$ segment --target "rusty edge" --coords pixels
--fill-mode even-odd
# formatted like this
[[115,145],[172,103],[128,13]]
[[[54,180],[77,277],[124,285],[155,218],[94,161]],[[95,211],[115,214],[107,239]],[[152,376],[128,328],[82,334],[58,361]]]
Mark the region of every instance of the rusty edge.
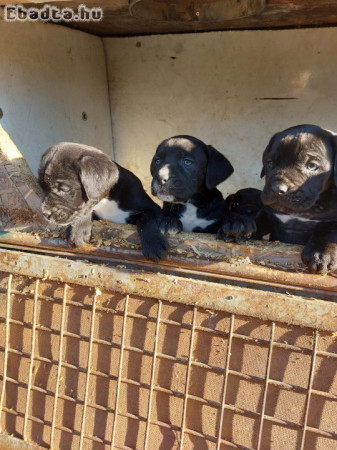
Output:
[[11,436],[1,434],[0,437],[0,449],[13,450],[38,450],[43,448],[35,444],[24,441],[21,439]]
[[81,258],[127,262],[139,262],[153,270],[181,271],[185,269],[211,276],[220,275],[226,279],[262,284],[284,288],[296,288],[311,292],[312,296],[319,293],[320,299],[324,295],[327,300],[337,301],[337,279],[336,274],[322,276],[308,273],[301,260],[301,246],[261,241],[252,241],[242,244],[228,243],[217,241],[213,235],[190,233],[182,233],[176,236],[168,238],[170,249],[168,256],[158,264],[146,260],[140,252],[139,239],[134,226],[111,224],[107,226],[98,221],[94,228],[94,236],[100,236],[101,246],[87,245],[80,248],[71,248],[64,239],[49,237],[37,232],[31,233],[15,231],[4,231],[0,233],[0,247],[10,247],[35,252]]
[[333,331],[337,330],[337,303],[313,299],[305,299],[300,296],[242,287],[214,282],[193,279],[183,276],[131,270],[122,265],[112,268],[86,262],[0,249],[1,271],[41,279],[81,285],[96,289],[96,293],[105,290],[111,291],[125,295],[133,295],[189,305],[195,305],[204,308],[260,318],[260,319],[278,321],[301,326],[316,328],[322,330]]

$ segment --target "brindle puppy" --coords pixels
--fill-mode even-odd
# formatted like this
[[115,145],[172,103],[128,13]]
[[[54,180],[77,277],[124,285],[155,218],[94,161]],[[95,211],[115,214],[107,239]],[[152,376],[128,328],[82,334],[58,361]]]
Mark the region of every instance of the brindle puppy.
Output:
[[337,148],[336,135],[331,132],[314,125],[299,125],[275,134],[271,139],[263,155],[263,166],[261,177],[265,176],[265,184],[261,197],[266,212],[269,216],[271,225],[271,239],[285,242],[305,245],[302,255],[302,259],[312,273],[324,273],[337,270],[337,167],[336,152]]

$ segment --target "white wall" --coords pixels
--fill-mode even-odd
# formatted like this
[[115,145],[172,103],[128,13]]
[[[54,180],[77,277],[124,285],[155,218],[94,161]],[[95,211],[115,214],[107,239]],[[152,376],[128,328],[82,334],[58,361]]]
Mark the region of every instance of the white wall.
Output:
[[[0,21],[0,108],[4,111],[0,124],[9,135],[27,160],[32,170],[36,174],[41,154],[49,146],[60,141],[75,141],[97,146],[112,155],[112,139],[104,49],[101,39],[87,34],[56,25],[12,22],[8,23]],[[82,120],[82,112],[87,112],[87,121]]]
[[[220,187],[226,193],[247,186],[260,186],[261,155],[270,137],[274,132],[299,123],[315,123],[337,131],[337,28],[278,31],[248,31],[101,39],[81,32],[50,24],[8,23],[0,22],[0,107],[4,114],[0,124],[22,152],[35,174],[42,153],[49,145],[62,140],[78,141],[96,146],[112,155],[111,112],[115,160],[137,173],[149,190],[150,180],[149,165],[157,145],[162,139],[178,134],[192,134],[221,150],[228,156],[235,168],[235,174]],[[295,99],[267,100],[262,98],[290,98]],[[82,118],[82,111],[89,117],[85,122]],[[107,68],[105,64],[104,45],[107,57]]]
[[[266,31],[246,31],[104,39],[107,56],[115,156],[121,164],[136,171],[145,182],[147,189],[150,184],[149,164],[156,147],[162,139],[178,134],[192,134],[225,153],[235,167],[235,173],[221,187],[224,193],[248,186],[260,187],[261,155],[272,134],[289,126],[304,123],[314,123],[337,131],[337,29],[321,29]],[[289,100],[264,100],[260,98],[296,98]]]

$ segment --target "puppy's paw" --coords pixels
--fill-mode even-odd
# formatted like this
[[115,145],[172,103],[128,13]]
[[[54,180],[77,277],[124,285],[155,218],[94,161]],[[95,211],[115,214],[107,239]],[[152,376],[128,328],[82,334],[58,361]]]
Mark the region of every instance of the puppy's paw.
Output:
[[304,248],[301,255],[303,263],[307,266],[310,272],[320,274],[326,274],[333,271],[337,270],[337,244],[333,243],[325,244],[309,243]]
[[179,233],[183,230],[183,226],[181,221],[176,217],[171,217],[167,216],[161,221],[159,226],[162,233],[167,234],[174,235]]
[[168,249],[168,245],[166,240],[162,233],[159,230],[151,235],[141,236],[142,251],[144,256],[148,259],[157,262],[165,257]]
[[232,241],[239,242],[243,239],[249,239],[251,236],[257,229],[255,220],[252,217],[235,213],[227,213],[222,222],[221,228],[217,231],[217,239],[221,239],[225,241]]
[[70,230],[69,236],[68,240],[70,244],[76,247],[80,247],[82,246],[90,240],[92,228],[92,222],[90,221],[88,222],[83,222],[75,225],[71,225]]

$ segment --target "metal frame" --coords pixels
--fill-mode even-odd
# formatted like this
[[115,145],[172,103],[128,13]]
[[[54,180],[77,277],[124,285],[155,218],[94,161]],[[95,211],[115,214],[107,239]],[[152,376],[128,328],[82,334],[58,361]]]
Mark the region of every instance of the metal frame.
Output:
[[[262,449],[264,428],[267,422],[296,432],[301,443],[300,448],[304,449],[308,435],[327,438],[336,445],[337,435],[335,431],[316,428],[309,425],[309,414],[313,395],[337,404],[337,393],[321,391],[313,387],[317,357],[329,359],[337,363],[337,353],[317,349],[322,330],[334,330],[336,326],[337,306],[334,302],[307,299],[294,295],[216,282],[206,272],[204,280],[187,278],[183,268],[180,274],[154,273],[147,270],[146,263],[141,272],[128,265],[113,267],[107,267],[91,263],[0,249],[1,274],[6,281],[0,287],[0,298],[5,299],[5,317],[0,317],[0,325],[5,327],[4,340],[0,347],[3,354],[2,386],[0,400],[0,423],[4,425],[6,417],[11,415],[23,419],[22,431],[17,431],[17,436],[26,441],[30,441],[29,423],[36,422],[51,430],[49,442],[37,442],[38,446],[57,448],[59,432],[67,433],[78,438],[78,448],[90,447],[92,443],[102,444],[102,448],[131,448],[118,441],[118,424],[121,417],[145,423],[145,430],[142,448],[154,448],[151,439],[153,427],[168,428],[177,434],[176,444],[180,448],[191,448],[187,442],[188,435],[200,438],[214,448],[220,449],[224,444],[228,447],[244,449]],[[276,348],[309,356],[311,363],[306,387],[272,379],[270,373]],[[268,393],[271,386],[306,395],[302,423],[282,419],[267,414]],[[251,375],[231,368],[232,346],[234,340],[263,347],[268,350],[264,376]],[[263,385],[262,403],[259,411],[251,411],[226,402],[229,376]],[[224,417],[227,411],[256,420],[259,424],[256,442],[250,448],[226,439],[223,436]],[[212,336],[221,336],[227,343],[226,357],[221,367],[195,360],[195,337],[198,332],[208,333]],[[189,333],[189,351],[187,357],[173,356],[159,351],[158,342],[163,325],[179,328]],[[196,367],[219,375],[221,381],[219,402],[194,395],[190,392],[191,374]],[[217,412],[217,432],[211,436],[190,427],[187,420],[190,401],[215,408]],[[156,370],[163,359],[186,367],[186,373],[184,393],[156,385]],[[180,426],[154,419],[153,414],[155,396],[158,392],[180,399],[183,403]],[[281,322],[311,327],[313,339],[311,348],[275,341],[275,328]],[[139,382],[123,375],[124,357],[126,351],[152,358],[150,383]],[[122,384],[148,390],[147,416],[140,416],[120,409]],[[154,323],[152,351],[127,344],[128,319],[139,319],[143,324]],[[90,400],[90,380],[93,376],[103,379],[114,380],[117,385],[115,403],[107,408]],[[98,314],[112,314],[122,319],[122,332],[120,344],[99,338],[95,333],[95,322]],[[237,319],[241,314],[254,316],[264,320],[270,329],[269,339],[258,339],[233,331]],[[93,345],[103,345],[107,352],[115,349],[119,350],[118,376],[98,371],[93,360]],[[67,311],[68,306],[75,306],[90,313],[89,336],[76,335],[66,329]],[[69,396],[59,390],[64,369],[74,369],[85,376],[83,399]],[[215,311],[224,311],[231,320],[228,330],[218,331],[197,324],[198,315],[208,307]],[[61,306],[61,321],[58,329],[39,324],[37,315],[38,303],[51,301]],[[114,415],[108,425],[110,439],[90,434],[87,430],[89,409]],[[89,345],[85,366],[71,364],[65,360],[65,340],[68,336]],[[53,360],[40,355],[36,346],[36,334],[39,329],[58,337],[58,356]],[[34,365],[37,361],[56,367],[55,389],[49,390],[34,384]],[[67,428],[62,422],[60,401],[65,401],[80,406],[82,413],[81,430]],[[52,421],[33,416],[31,410],[34,392],[53,398]],[[174,301],[193,313],[191,323],[184,323],[161,317],[163,304]],[[12,317],[12,297],[20,294],[33,303],[32,314],[29,321],[18,320]],[[10,355],[15,355],[30,362],[27,381],[10,377],[8,373]],[[12,326],[18,326],[31,331],[30,353],[11,346]],[[129,298],[135,296],[154,301],[157,306],[155,315],[150,316],[129,311]],[[12,385],[23,388],[26,392],[26,403],[24,413],[9,407],[6,394]],[[102,290],[111,294],[120,293],[123,297],[124,308],[118,311],[112,311],[98,303]],[[68,298],[69,285],[80,285],[92,293],[92,304],[80,304]],[[41,293],[41,285],[50,280],[57,281],[63,288],[63,298],[45,298]],[[34,291],[22,293],[13,287],[13,280],[21,277],[34,279]],[[263,307],[268,311],[261,314]],[[2,432],[8,431],[3,425]]]

